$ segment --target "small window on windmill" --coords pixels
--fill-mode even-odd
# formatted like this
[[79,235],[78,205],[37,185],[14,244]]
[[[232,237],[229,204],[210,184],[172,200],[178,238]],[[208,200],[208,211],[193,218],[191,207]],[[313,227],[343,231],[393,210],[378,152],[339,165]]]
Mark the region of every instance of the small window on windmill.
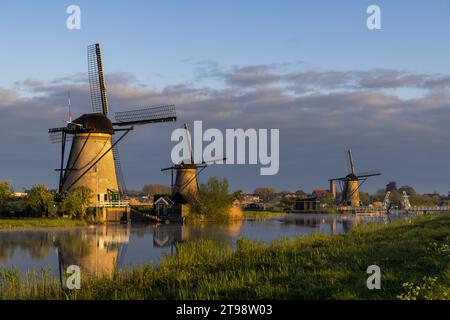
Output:
[[106,194],[104,194],[104,201],[107,202],[108,200],[108,195]]
[[120,193],[118,192],[115,192],[111,193],[111,199],[113,202],[117,202],[120,201]]

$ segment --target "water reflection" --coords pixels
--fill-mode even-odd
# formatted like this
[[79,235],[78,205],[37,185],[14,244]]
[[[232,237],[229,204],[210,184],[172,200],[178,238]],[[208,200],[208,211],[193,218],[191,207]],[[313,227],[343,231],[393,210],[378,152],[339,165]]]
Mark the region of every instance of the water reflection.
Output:
[[102,275],[105,276],[111,276],[115,270],[116,262],[120,260],[120,256],[123,252],[124,246],[129,242],[130,234],[130,226],[110,225],[108,226],[100,226],[93,228],[86,228],[72,232],[63,236],[55,237],[54,245],[57,250],[59,267],[64,270],[70,265],[78,265],[85,273],[96,276]]
[[346,232],[358,225],[369,222],[388,223],[387,218],[374,218],[345,216],[315,215],[290,215],[283,217],[259,221],[236,221],[226,225],[199,224],[193,225],[168,224],[154,225],[110,225],[90,227],[70,228],[0,231],[0,268],[16,268],[23,272],[50,268],[55,275],[59,274],[59,270],[65,270],[70,265],[78,265],[84,274],[111,276],[114,270],[148,263],[157,264],[160,258],[175,252],[176,244],[188,241],[197,241],[201,239],[210,239],[225,244],[234,244],[240,236],[256,240],[267,241],[282,237],[290,237],[318,232],[328,234],[336,234]]
[[154,226],[153,237],[153,245],[156,247],[170,247],[173,249],[177,243],[181,243],[187,241],[197,241],[201,239],[212,239],[218,242],[225,243],[230,243],[232,239],[239,237],[245,221],[233,221],[226,224],[220,225],[213,225],[204,223],[192,225],[172,224],[162,224]]

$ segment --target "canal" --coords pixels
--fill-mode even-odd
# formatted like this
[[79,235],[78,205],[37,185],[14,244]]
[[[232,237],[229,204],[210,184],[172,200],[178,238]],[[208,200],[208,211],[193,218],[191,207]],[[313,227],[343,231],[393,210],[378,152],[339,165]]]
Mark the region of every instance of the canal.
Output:
[[78,265],[83,272],[95,275],[110,275],[117,269],[131,268],[145,264],[157,264],[162,257],[176,252],[176,244],[188,241],[197,241],[201,239],[210,239],[226,245],[233,245],[240,237],[267,242],[276,239],[318,233],[330,235],[343,233],[347,232],[356,226],[372,222],[386,224],[392,220],[388,217],[361,217],[337,215],[313,214],[315,215],[290,215],[262,220],[253,220],[235,221],[228,224],[198,224],[192,225],[170,224],[148,225],[107,225],[83,227],[31,229],[19,229],[0,231],[0,268],[14,268],[23,273],[45,269],[56,275],[61,267],[65,268],[70,265]]

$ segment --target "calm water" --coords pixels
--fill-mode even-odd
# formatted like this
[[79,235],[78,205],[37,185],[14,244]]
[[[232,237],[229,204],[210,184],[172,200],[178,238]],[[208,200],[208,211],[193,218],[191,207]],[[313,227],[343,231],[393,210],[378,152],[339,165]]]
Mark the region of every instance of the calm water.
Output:
[[55,274],[59,273],[59,266],[79,265],[84,273],[110,275],[114,269],[126,268],[148,263],[157,264],[161,257],[175,253],[175,244],[186,241],[195,241],[201,239],[210,239],[225,244],[234,244],[241,237],[264,241],[270,241],[274,239],[314,233],[335,234],[347,232],[357,225],[369,222],[389,223],[389,217],[358,217],[323,215],[291,215],[259,221],[244,221],[234,222],[228,225],[209,225],[199,226],[170,224],[156,225],[113,225],[73,228],[56,228],[25,230],[0,231],[0,268],[16,268],[23,272],[32,270],[49,269]]

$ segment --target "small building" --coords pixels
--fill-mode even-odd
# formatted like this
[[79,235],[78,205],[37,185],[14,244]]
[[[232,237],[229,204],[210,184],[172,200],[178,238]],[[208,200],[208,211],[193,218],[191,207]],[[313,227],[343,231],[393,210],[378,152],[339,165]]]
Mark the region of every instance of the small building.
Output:
[[284,195],[285,197],[290,198],[296,198],[297,196],[297,194],[293,192],[291,192],[289,193]]
[[14,192],[14,197],[19,198],[23,198],[27,196],[27,193],[25,192]]
[[320,201],[315,198],[309,198],[305,199],[302,199],[296,200],[294,208],[295,211],[301,213],[320,212],[321,208]]
[[183,221],[190,214],[191,210],[191,205],[186,197],[181,194],[177,192],[173,196],[167,195],[154,195],[153,207],[154,209],[154,216],[158,218],[167,218],[167,220],[178,222],[179,221]]
[[324,189],[314,189],[312,193],[312,195],[314,198],[318,198],[322,197],[326,195],[328,191]]
[[156,216],[163,217],[169,216],[171,212],[174,205],[174,203],[170,198],[169,196],[165,196],[163,195],[156,198],[155,199],[153,206],[154,204],[154,211]]
[[243,196],[242,205],[244,206],[250,204],[256,203],[260,203],[261,201],[260,196],[255,194],[244,194]]

